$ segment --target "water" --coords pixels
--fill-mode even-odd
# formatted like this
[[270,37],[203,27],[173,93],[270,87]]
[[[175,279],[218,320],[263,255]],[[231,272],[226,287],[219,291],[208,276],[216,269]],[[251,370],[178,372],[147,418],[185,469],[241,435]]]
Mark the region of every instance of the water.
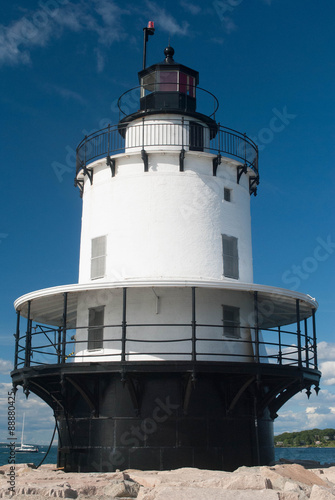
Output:
[[282,458],[289,460],[311,460],[319,462],[322,464],[329,463],[335,463],[335,448],[314,448],[275,448],[275,459],[278,460]]
[[[15,461],[17,464],[24,463],[33,463],[37,466],[45,456],[49,446],[44,446],[40,445],[42,446],[38,446],[39,451],[31,453],[15,453]],[[52,446],[44,462],[48,464],[57,464],[57,446]],[[9,448],[3,445],[0,445],[0,465],[8,464],[9,452]]]
[[[278,460],[282,458],[289,460],[312,460],[322,463],[320,464],[331,463],[335,463],[335,448],[275,448],[275,459]],[[17,453],[15,459],[17,464],[22,463],[33,463],[37,466],[45,456],[48,446],[39,446],[39,452],[35,453]],[[44,462],[46,464],[57,464],[57,446],[52,446],[50,451]],[[8,464],[9,450],[7,447],[0,445],[0,465]]]

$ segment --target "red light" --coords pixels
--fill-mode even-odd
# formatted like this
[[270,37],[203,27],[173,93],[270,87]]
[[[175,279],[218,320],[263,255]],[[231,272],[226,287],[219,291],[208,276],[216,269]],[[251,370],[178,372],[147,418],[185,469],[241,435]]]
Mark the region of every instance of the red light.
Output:
[[150,29],[154,29],[154,22],[153,21],[149,21],[148,24],[148,28]]

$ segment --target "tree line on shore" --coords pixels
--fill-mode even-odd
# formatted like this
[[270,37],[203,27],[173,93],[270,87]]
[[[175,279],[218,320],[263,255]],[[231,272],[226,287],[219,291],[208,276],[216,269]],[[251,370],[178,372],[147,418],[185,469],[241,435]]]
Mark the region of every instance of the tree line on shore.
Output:
[[306,430],[297,432],[286,432],[278,435],[274,437],[274,443],[276,447],[306,447],[310,446],[331,447],[335,447],[335,429],[328,428],[323,430],[319,429]]

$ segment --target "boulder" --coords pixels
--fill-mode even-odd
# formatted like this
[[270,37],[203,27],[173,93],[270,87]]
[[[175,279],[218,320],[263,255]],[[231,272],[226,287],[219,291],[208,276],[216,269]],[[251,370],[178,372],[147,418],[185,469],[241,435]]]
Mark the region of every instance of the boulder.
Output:
[[137,498],[138,492],[141,486],[136,482],[125,479],[123,480],[118,480],[114,482],[105,487],[103,493],[107,496],[111,498]]
[[335,492],[334,490],[332,491],[328,488],[323,487],[318,485],[314,485],[311,491],[310,500],[334,500],[335,498]]
[[217,488],[212,488],[200,489],[192,487],[176,488],[165,486],[164,487],[160,486],[155,490],[156,492],[155,496],[148,495],[143,497],[141,500],[280,500],[279,493],[272,490],[248,490],[244,491],[242,490],[236,491],[224,490]]

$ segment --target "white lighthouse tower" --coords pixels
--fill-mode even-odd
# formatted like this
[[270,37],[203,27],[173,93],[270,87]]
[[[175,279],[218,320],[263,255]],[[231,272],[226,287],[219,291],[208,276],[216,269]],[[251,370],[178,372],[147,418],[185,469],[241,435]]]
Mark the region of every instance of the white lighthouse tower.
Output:
[[[83,204],[78,284],[40,290],[21,297],[14,303],[18,314],[13,382],[39,395],[54,409],[59,431],[59,465],[68,470],[114,470],[118,468],[165,469],[187,466],[232,470],[240,465],[267,464],[273,459],[273,422],[280,407],[292,396],[303,389],[318,388],[320,374],[317,367],[315,319],[316,301],[307,295],[253,283],[250,198],[256,191],[259,180],[257,147],[247,136],[222,126],[216,120],[217,98],[199,87],[198,72],[174,60],[174,49],[169,46],[164,51],[164,60],[139,72],[139,109],[112,125],[85,138],[77,148],[77,169],[75,183],[80,188]],[[213,104],[211,109],[201,110],[202,94],[209,96]],[[27,317],[27,330],[22,334],[19,316]]]

